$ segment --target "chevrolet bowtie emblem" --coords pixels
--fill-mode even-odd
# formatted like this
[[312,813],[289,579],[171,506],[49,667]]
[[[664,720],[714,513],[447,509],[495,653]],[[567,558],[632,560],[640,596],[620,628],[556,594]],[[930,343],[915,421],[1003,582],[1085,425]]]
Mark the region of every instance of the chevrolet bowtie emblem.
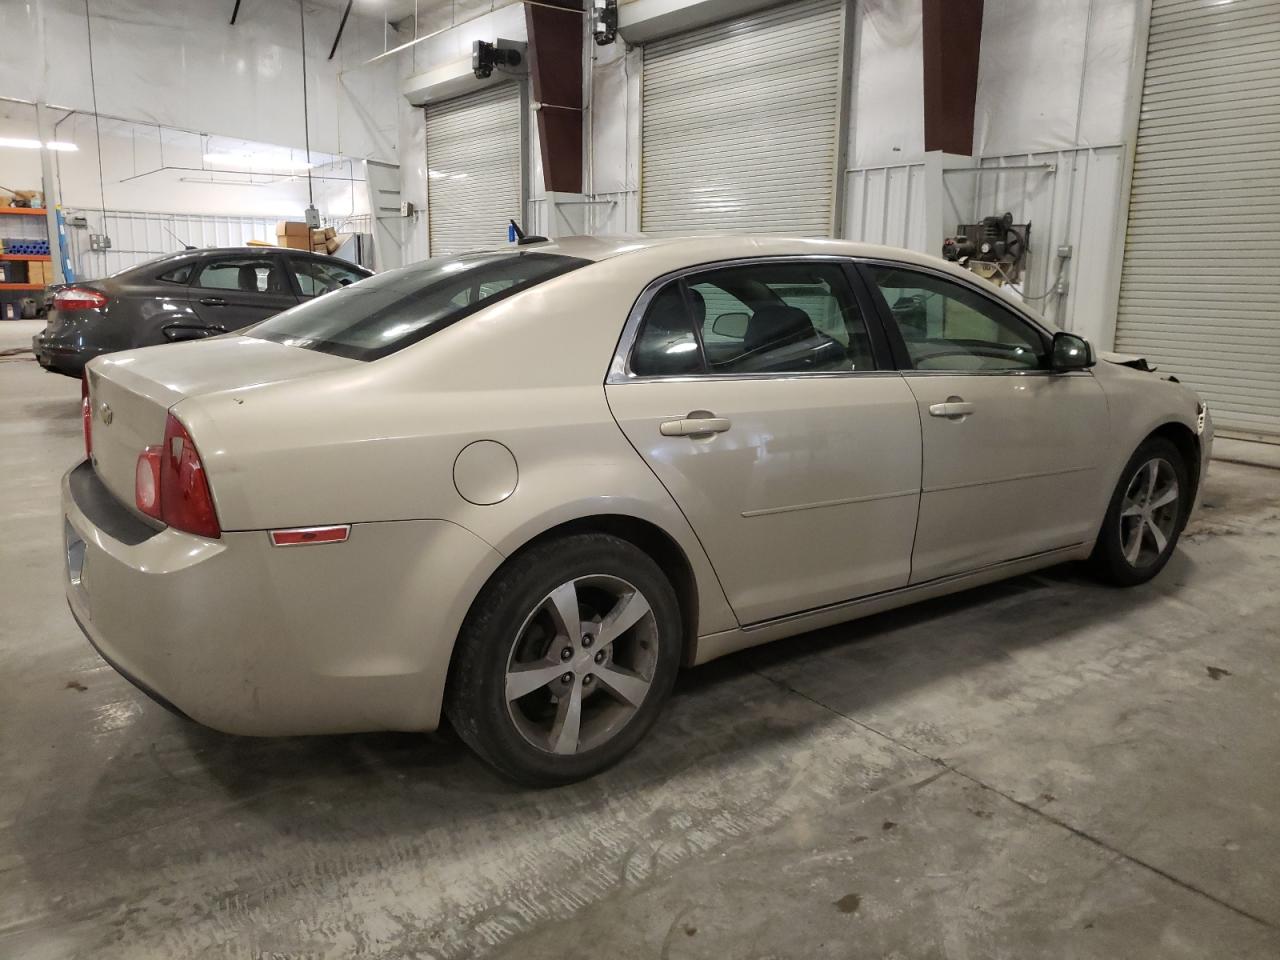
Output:
[[105,402],[100,405],[100,418],[105,425],[110,425],[113,419],[113,412],[110,406]]

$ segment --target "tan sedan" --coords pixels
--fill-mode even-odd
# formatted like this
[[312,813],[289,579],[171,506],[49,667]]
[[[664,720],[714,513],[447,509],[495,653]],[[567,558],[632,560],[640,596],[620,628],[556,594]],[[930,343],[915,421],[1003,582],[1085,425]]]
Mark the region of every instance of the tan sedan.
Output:
[[679,669],[743,648],[1065,561],[1087,559],[1112,583],[1140,584],[1163,568],[1194,505],[1213,437],[1206,408],[1191,391],[1132,357],[1096,363],[1087,342],[1049,326],[999,290],[933,257],[851,243],[757,237],[571,240],[424,262],[375,277],[267,320],[242,335],[101,357],[88,365],[84,423],[91,454],[63,483],[68,598],[75,617],[103,657],[147,692],[200,722],[227,732],[261,735],[434,729],[446,714],[465,741],[504,774],[530,784],[559,784],[596,773],[628,752],[653,724]]

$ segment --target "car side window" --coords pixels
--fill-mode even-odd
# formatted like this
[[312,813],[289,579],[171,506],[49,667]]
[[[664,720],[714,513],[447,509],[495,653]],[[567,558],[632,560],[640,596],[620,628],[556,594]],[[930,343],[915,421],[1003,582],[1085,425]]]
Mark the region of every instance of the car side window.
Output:
[[196,278],[195,285],[202,288],[259,293],[291,293],[277,260],[273,257],[240,256],[213,259],[206,262]]
[[643,319],[631,357],[631,371],[639,376],[680,376],[704,373],[703,357],[685,298],[682,281],[675,280],[662,287],[651,301]]
[[365,274],[336,263],[325,261],[290,258],[294,274],[303,297],[314,297],[342,288],[365,278]]
[[799,259],[719,268],[670,283],[654,298],[643,322],[632,358],[632,371],[640,376],[706,373],[717,374],[859,371],[875,369],[870,339],[842,267],[837,263],[804,261]]
[[978,292],[956,282],[930,274],[895,267],[873,265],[868,268],[875,284],[884,298],[916,370],[978,372],[1039,369],[1047,366],[1049,349],[1045,338],[1025,320]]
[[190,280],[194,264],[188,263],[172,269],[158,276],[156,280],[183,285],[187,284]]

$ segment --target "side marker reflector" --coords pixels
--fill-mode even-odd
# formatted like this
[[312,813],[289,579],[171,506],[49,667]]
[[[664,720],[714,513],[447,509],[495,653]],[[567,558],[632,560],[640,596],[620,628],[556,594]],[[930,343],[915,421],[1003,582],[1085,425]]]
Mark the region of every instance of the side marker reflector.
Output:
[[282,529],[269,531],[272,544],[279,547],[343,542],[348,539],[351,529],[349,524],[335,526]]

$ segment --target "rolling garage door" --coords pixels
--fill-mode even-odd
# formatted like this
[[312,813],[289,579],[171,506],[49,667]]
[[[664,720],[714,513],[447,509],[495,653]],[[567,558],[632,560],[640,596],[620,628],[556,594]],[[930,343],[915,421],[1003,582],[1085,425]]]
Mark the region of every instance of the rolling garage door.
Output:
[[1208,400],[1219,428],[1256,434],[1280,434],[1280,0],[1243,0],[1228,4],[1206,0],[1154,0],[1117,319],[1117,351],[1141,354],[1194,387]]
[[837,133],[839,129],[844,4],[838,0],[808,0],[650,43],[644,48],[643,89],[641,224],[644,231],[657,233],[733,229],[824,236],[831,232]]
[[430,256],[448,255],[498,246],[506,243],[508,219],[522,220],[520,89],[516,83],[505,83],[476,93],[426,106],[425,117]]

